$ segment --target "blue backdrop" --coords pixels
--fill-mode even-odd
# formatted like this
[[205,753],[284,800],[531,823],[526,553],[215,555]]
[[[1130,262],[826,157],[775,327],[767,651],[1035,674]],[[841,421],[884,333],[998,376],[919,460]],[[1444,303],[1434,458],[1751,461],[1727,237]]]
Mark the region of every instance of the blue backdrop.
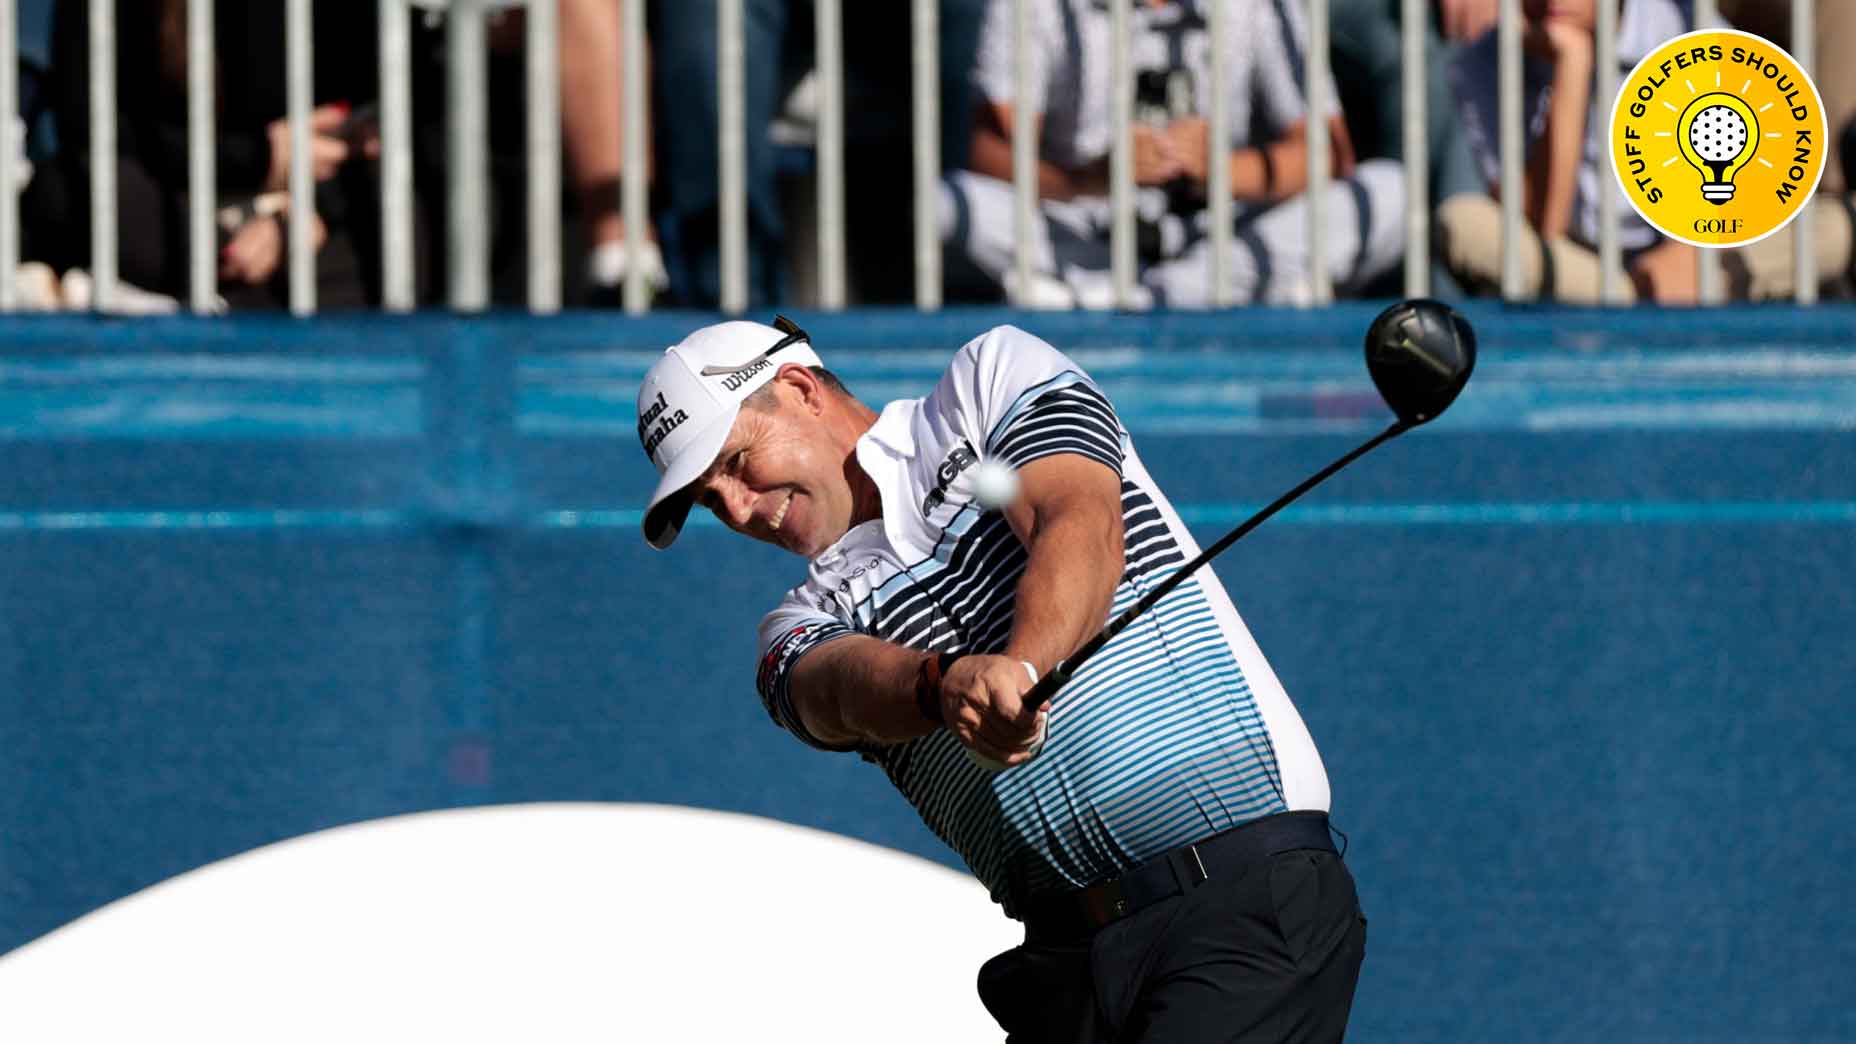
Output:
[[[645,365],[704,316],[0,322],[0,953],[118,897],[204,863],[309,830],[416,809],[526,800],[635,800],[707,805],[822,827],[950,861],[874,768],[803,748],[769,724],[752,689],[755,621],[800,570],[781,554],[700,525],[669,555],[643,547],[636,513],[653,476],[636,443],[632,397]],[[1856,1037],[1849,987],[1856,741],[1848,701],[1856,671],[1856,311],[1828,308],[1674,312],[1471,311],[1484,342],[1477,380],[1448,416],[1383,448],[1225,554],[1219,572],[1322,746],[1372,930],[1352,1040],[1848,1040]],[[1386,422],[1358,357],[1370,305],[1319,311],[1140,317],[883,312],[801,317],[827,361],[869,402],[925,393],[955,347],[994,323],[1014,320],[1073,352],[1111,392],[1151,469],[1207,541]]]

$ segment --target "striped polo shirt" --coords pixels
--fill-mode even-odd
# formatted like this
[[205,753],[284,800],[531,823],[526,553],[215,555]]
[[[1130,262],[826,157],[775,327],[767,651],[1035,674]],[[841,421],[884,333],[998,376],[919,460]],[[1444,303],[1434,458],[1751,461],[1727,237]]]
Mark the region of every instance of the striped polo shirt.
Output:
[[[1164,851],[1275,812],[1329,807],[1326,771],[1301,719],[1212,571],[1204,568],[1102,649],[1053,699],[1044,752],[1027,764],[992,774],[974,764],[948,729],[893,746],[856,748],[883,770],[936,834],[954,848],[1011,914],[1032,896],[1104,881]],[[810,745],[836,750],[809,735],[793,709],[789,684],[792,668],[810,649],[856,633],[922,650],[989,653],[1002,652],[1012,630],[1015,591],[1028,555],[1003,515],[973,502],[973,463],[991,457],[1019,466],[1053,454],[1081,454],[1120,475],[1126,564],[1112,603],[1118,614],[1199,552],[1198,546],[1142,465],[1108,398],[1078,365],[1038,337],[1003,325],[964,345],[927,398],[890,403],[856,446],[857,459],[881,492],[883,517],[857,525],[809,564],[808,575],[762,622],[758,690],[773,720]]]

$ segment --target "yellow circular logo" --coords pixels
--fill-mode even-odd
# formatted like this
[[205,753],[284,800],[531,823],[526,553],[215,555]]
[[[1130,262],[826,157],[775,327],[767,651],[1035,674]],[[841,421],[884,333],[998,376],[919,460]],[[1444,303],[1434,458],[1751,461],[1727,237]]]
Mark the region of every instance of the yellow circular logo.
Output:
[[1609,135],[1612,163],[1623,192],[1639,215],[1667,236],[1698,247],[1721,248],[1756,242],[1785,226],[1803,207],[1818,186],[1829,147],[1826,121],[1816,86],[1787,52],[1763,38],[1733,30],[1703,30],[1677,36],[1644,58],[1625,80],[1614,105]]

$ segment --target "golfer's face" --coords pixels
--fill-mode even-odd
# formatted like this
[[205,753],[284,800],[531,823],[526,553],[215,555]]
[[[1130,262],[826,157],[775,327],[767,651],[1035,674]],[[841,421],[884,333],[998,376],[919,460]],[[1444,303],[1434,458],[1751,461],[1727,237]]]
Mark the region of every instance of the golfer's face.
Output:
[[848,529],[853,507],[852,492],[843,472],[843,454],[835,451],[825,428],[795,395],[782,388],[776,391],[778,406],[772,410],[742,408],[714,464],[693,486],[698,501],[731,529],[809,558],[835,543]]

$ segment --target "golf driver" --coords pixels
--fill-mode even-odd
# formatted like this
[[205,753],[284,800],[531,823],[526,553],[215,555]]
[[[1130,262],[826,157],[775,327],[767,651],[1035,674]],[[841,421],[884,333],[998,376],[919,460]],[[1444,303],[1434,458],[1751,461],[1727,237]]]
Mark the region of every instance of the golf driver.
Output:
[[1476,355],[1476,336],[1467,321],[1447,305],[1431,299],[1412,299],[1393,304],[1373,320],[1365,339],[1365,360],[1374,385],[1397,418],[1392,425],[1290,490],[1215,542],[1117,617],[1040,680],[1025,694],[1028,709],[1040,708],[1098,650],[1218,554],[1297,498],[1379,445],[1438,416],[1455,400],[1470,378]]

